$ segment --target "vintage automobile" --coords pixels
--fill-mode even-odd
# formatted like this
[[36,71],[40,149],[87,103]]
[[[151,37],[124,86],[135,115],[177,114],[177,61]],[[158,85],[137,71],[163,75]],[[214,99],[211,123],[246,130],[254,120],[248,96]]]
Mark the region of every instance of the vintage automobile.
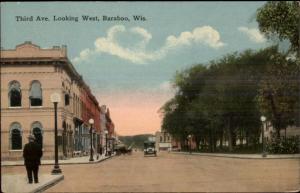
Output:
[[119,145],[115,146],[115,149],[116,155],[120,155],[123,154],[123,155],[127,154],[131,155],[132,151],[133,150],[129,147],[130,148],[125,147],[127,146],[123,144],[117,144]]
[[148,155],[152,155],[157,156],[157,153],[155,147],[155,142],[151,141],[145,141],[144,144],[144,156]]

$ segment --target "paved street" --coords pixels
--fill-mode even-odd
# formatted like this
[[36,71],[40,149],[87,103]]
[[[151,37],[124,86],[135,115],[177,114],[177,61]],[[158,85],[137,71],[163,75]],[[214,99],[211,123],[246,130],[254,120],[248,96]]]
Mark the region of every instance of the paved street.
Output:
[[[201,192],[205,191],[240,192],[247,192],[251,191],[262,192],[276,192],[291,191],[299,189],[299,159],[271,159],[267,160],[261,159],[244,159],[213,157],[195,156],[164,153],[160,153],[158,157],[144,157],[141,152],[135,152],[131,155],[124,155],[115,157],[106,161],[95,164],[67,165],[61,165],[65,179],[45,192],[126,192],[130,191],[135,192],[150,192],[185,191]],[[18,166],[13,167],[2,167],[2,173],[20,173],[25,175],[25,171],[24,167]],[[41,167],[41,173],[50,173],[53,166],[45,165]]]

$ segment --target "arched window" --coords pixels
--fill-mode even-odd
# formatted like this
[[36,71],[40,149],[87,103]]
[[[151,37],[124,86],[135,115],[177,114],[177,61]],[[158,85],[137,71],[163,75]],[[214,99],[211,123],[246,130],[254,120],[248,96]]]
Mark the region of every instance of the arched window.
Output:
[[31,85],[30,90],[29,97],[31,106],[42,106],[42,92],[41,85],[39,81],[33,81]]
[[13,107],[20,107],[21,105],[21,88],[20,83],[16,81],[12,81],[11,83],[10,81],[9,88],[9,98],[10,106]]
[[13,123],[10,128],[10,135],[11,149],[14,150],[18,150],[22,149],[22,134],[21,125],[18,123]]
[[40,122],[34,122],[32,125],[32,133],[35,137],[35,141],[42,147],[43,147],[43,132],[42,128],[43,128]]
[[68,106],[70,102],[70,97],[68,93],[66,94],[65,95],[65,106]]

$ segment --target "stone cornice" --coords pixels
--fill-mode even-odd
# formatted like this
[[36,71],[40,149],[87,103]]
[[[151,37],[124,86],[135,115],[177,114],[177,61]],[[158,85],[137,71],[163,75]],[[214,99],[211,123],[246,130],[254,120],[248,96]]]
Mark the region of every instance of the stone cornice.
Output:
[[0,65],[5,67],[6,66],[26,66],[39,65],[37,66],[46,65],[52,65],[56,68],[60,68],[65,70],[71,79],[71,80],[75,82],[86,91],[89,97],[93,102],[95,106],[97,106],[98,110],[100,111],[99,103],[96,98],[92,93],[90,89],[83,79],[81,75],[77,72],[75,68],[67,56],[67,50],[66,46],[58,47],[60,46],[55,46],[49,49],[42,49],[38,46],[28,41],[16,46],[16,49],[10,50],[1,50],[1,60]]

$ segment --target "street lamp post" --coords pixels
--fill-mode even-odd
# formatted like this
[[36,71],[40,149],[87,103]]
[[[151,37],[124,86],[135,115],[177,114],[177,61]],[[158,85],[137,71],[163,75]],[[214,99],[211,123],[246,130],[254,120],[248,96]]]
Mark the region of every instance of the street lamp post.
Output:
[[92,130],[93,132],[93,128],[94,120],[93,119],[89,119],[90,129],[90,157],[89,161],[94,161],[93,156],[93,151],[92,147],[93,145],[93,136],[92,136],[93,134]]
[[192,153],[191,150],[191,140],[192,136],[190,135],[188,135],[188,139],[189,147],[189,152]]
[[54,141],[55,145],[54,143],[55,149],[55,164],[53,169],[51,173],[54,175],[57,174],[61,174],[62,172],[60,168],[59,169],[58,158],[58,152],[57,135],[57,106],[60,101],[60,95],[57,93],[53,93],[50,97],[51,102],[54,103],[54,109],[55,117],[54,115],[55,122],[55,126]]
[[114,154],[115,146],[115,137],[113,135],[112,140],[112,156]]
[[103,140],[102,131],[100,131],[100,136],[99,140],[100,146],[100,153],[99,151],[100,155],[102,155],[102,149],[103,145],[102,142]]
[[265,145],[264,128],[264,124],[266,120],[266,117],[265,116],[261,116],[261,118],[260,118],[262,122],[262,157],[266,157],[267,155],[266,156]]
[[105,144],[106,142],[105,149],[105,156],[108,156],[107,150],[107,146],[108,145],[107,141],[108,143],[107,138],[108,132],[109,131],[105,130]]

